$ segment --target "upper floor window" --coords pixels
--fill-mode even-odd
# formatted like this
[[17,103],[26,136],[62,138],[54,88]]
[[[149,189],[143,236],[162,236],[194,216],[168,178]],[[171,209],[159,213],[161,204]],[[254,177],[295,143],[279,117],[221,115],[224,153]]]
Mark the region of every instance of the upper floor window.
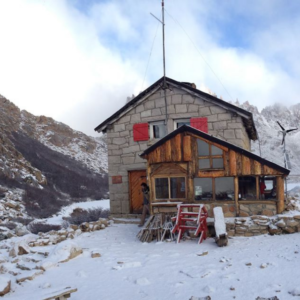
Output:
[[150,123],[150,138],[153,139],[158,139],[162,138],[166,136],[166,126],[164,121],[157,121],[159,122],[154,122]]
[[223,150],[202,140],[198,139],[197,141],[198,149],[199,169],[222,169],[224,168],[223,157]]
[[190,119],[176,119],[178,120],[174,120],[174,128],[175,130],[180,127],[184,125],[190,125]]

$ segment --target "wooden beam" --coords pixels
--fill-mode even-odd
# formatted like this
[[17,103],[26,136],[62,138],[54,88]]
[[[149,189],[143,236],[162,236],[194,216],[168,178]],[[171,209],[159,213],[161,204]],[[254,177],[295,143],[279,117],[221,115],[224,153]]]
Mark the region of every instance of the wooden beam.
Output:
[[279,176],[276,178],[277,192],[277,213],[279,214],[283,212],[284,208],[284,180],[283,176]]
[[183,137],[183,160],[186,161],[192,161],[192,157],[191,140],[191,136],[186,135],[186,136]]
[[234,196],[236,211],[237,216],[239,216],[240,211],[239,208],[239,204],[238,197],[239,193],[237,192],[239,192],[238,188],[239,190],[238,183],[238,178],[236,175],[234,178]]
[[230,169],[229,171],[230,175],[235,176],[237,175],[236,157],[236,152],[232,150],[230,150],[229,153],[229,169]]
[[259,176],[256,176],[256,199],[259,200],[260,198],[260,187]]
[[167,162],[173,161],[172,160],[172,155],[171,146],[171,142],[169,139],[168,142],[167,140],[165,144],[166,150],[166,157],[165,157]]
[[242,156],[242,174],[245,175],[250,175],[251,173],[250,159],[247,157],[243,155]]

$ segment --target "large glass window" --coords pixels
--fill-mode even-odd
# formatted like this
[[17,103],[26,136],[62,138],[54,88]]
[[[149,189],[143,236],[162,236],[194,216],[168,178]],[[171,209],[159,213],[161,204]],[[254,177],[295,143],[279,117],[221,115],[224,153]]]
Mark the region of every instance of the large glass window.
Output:
[[215,178],[215,199],[218,200],[234,200],[234,178],[232,177],[221,177],[219,178]]
[[213,179],[211,178],[195,178],[194,181],[194,186],[195,200],[211,200],[213,197],[213,191],[212,187]]
[[194,178],[194,188],[195,200],[221,200],[234,201],[234,177],[221,177],[219,178]]
[[224,168],[223,157],[223,150],[213,145],[211,145],[206,142],[202,140],[198,139],[197,142],[198,148],[199,164],[199,168],[200,170],[209,169],[222,169]]
[[160,200],[165,199],[165,200],[172,199],[184,199],[186,196],[186,186],[185,177],[167,177],[163,178],[155,178],[155,195],[156,199]]
[[244,177],[239,177],[238,181],[239,187],[239,199],[242,200],[255,200],[257,199],[256,194],[256,177],[252,176],[242,176]]

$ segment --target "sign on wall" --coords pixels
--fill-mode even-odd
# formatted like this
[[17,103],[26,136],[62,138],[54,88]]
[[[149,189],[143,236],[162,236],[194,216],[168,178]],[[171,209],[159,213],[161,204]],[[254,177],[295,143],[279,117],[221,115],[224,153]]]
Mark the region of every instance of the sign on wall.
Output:
[[118,184],[122,183],[122,176],[120,175],[116,176],[112,176],[112,184]]

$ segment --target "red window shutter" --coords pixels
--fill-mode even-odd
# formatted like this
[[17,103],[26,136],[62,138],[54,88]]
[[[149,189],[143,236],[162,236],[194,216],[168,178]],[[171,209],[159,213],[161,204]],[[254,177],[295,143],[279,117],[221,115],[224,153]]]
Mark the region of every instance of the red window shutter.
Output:
[[148,123],[140,123],[138,124],[134,124],[133,127],[133,135],[134,141],[145,141],[149,140],[149,136]]
[[208,133],[208,127],[207,118],[191,118],[190,121],[191,127],[193,127],[197,129],[206,133]]

